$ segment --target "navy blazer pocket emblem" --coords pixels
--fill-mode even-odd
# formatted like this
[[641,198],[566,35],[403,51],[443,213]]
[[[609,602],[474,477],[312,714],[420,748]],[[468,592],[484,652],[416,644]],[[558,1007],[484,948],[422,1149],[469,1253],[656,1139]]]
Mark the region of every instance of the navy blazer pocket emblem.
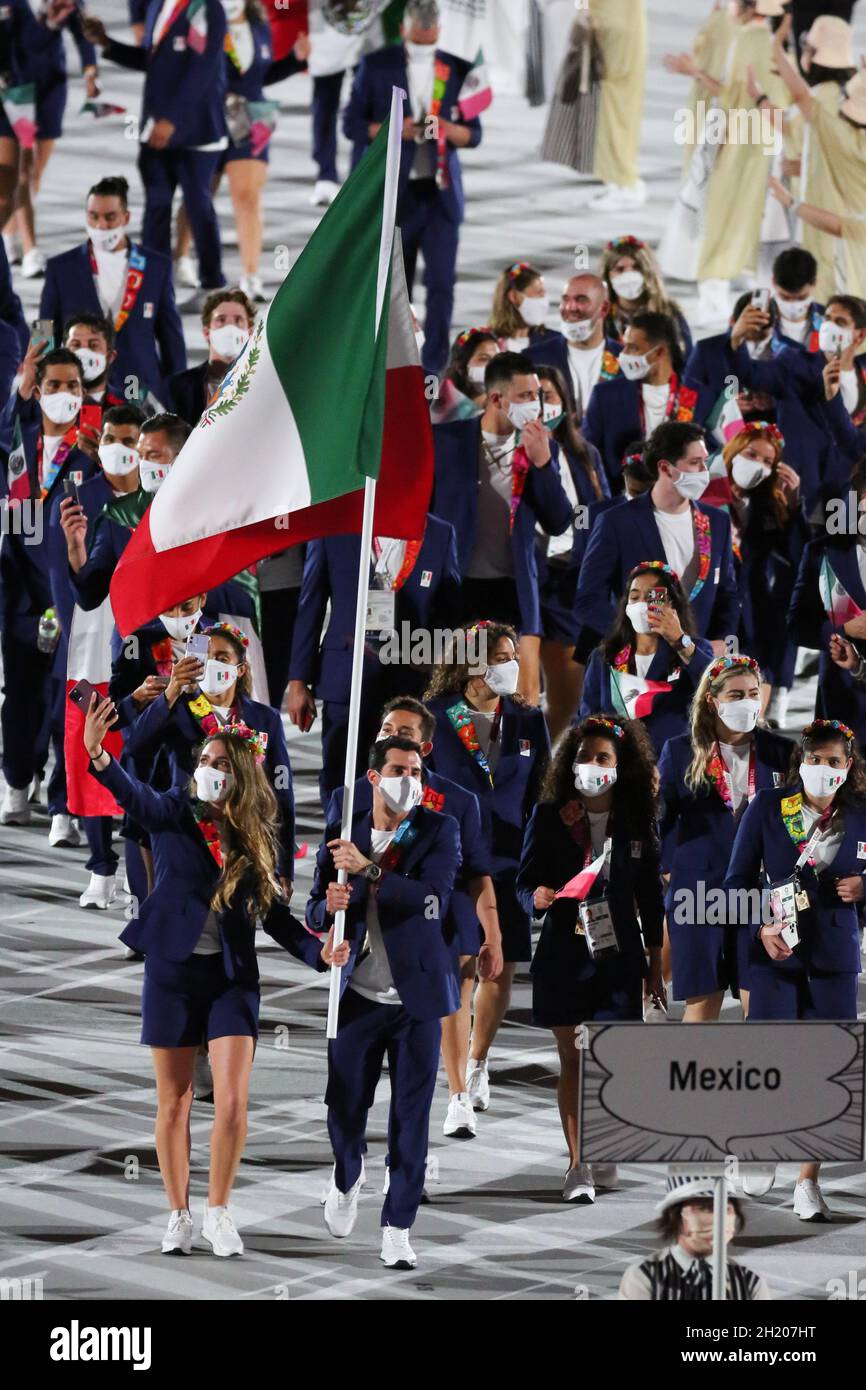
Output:
[[777,771],[772,772],[773,785],[775,789],[783,784],[783,774]]
[[432,571],[428,570],[424,570],[421,575],[420,582],[420,587],[430,587],[432,582]]
[[154,316],[155,306],[154,302],[145,302],[143,306],[143,318],[148,319],[152,319]]
[[532,746],[530,740],[519,740],[519,751],[521,756],[526,757],[530,757],[532,750]]
[[185,51],[187,46],[186,39],[182,36],[175,36],[172,45],[174,51],[177,52]]
[[857,852],[857,859],[866,859],[866,842],[862,841],[858,841]]
[[720,566],[715,568],[714,585],[718,585],[720,581]]
[[630,841],[631,851],[631,858],[640,858],[642,854],[642,847],[643,841]]

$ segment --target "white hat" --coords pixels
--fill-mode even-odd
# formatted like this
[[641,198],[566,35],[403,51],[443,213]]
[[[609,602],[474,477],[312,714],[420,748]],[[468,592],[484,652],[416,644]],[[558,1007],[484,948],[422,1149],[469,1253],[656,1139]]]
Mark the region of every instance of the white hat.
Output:
[[846,99],[840,104],[839,111],[858,125],[866,126],[866,69],[860,68],[845,85]]
[[779,17],[786,13],[783,0],[757,0],[756,9],[756,14],[768,17]]
[[686,1175],[684,1176],[669,1176],[666,1181],[667,1189],[665,1196],[656,1208],[656,1215],[660,1216],[672,1206],[694,1200],[713,1199],[715,1191],[715,1180],[712,1176],[700,1175]]
[[806,36],[806,42],[813,51],[812,56],[812,63],[828,68],[852,68],[856,66],[852,49],[852,34],[851,25],[839,16],[824,14],[818,16],[814,21]]

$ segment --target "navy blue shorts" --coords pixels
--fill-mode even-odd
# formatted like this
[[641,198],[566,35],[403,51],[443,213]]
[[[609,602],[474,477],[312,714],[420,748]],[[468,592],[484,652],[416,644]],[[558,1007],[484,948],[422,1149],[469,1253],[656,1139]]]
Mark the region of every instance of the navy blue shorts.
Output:
[[766,962],[754,960],[751,969],[748,1021],[807,1020],[853,1021],[857,1019],[857,1002],[858,976],[855,972],[833,972],[811,969],[796,957],[772,963],[761,945]]
[[571,926],[561,921],[553,924],[548,914],[544,919],[532,967],[532,1021],[537,1026],[551,1028],[572,1026],[589,1021],[642,1021],[643,976],[639,959],[633,953],[624,959],[620,953],[592,963],[584,937],[575,933]]
[[671,945],[673,997],[678,1000],[686,1000],[729,989],[737,996],[742,989],[749,989],[749,971],[750,929],[700,924],[693,925],[674,922],[668,914],[668,931]]
[[253,154],[251,140],[247,139],[236,144],[230,142],[228,147],[221,153],[219,169],[224,169],[225,165],[233,161],[244,160],[256,160],[260,162],[269,163],[270,140],[259,154]]
[[483,941],[483,933],[477,918],[472,900],[468,893],[461,889],[457,889],[452,893],[448,915],[448,926],[453,927],[457,950],[460,956],[477,956]]
[[35,117],[37,128],[37,136],[39,140],[57,139],[62,135],[63,119],[67,98],[67,80],[64,78],[41,92],[37,92]]
[[575,645],[576,629],[573,611],[577,587],[579,566],[548,564],[545,579],[539,590],[542,637],[570,647]]
[[258,985],[241,985],[227,977],[221,952],[210,955],[193,955],[183,962],[168,961],[151,955],[146,956],[141,1006],[142,1018],[141,1043],[154,1047],[189,1047],[223,1036],[250,1036],[257,1039],[260,995]]

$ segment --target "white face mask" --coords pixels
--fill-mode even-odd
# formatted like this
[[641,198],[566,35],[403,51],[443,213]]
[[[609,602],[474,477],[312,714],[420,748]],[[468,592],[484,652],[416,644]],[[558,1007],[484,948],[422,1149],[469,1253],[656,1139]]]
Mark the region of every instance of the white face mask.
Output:
[[810,296],[801,297],[791,300],[779,298],[778,294],[774,294],[774,300],[782,317],[791,321],[802,321],[806,316],[812,301]]
[[610,286],[619,299],[636,300],[644,290],[646,284],[644,275],[640,271],[632,270],[610,276]]
[[587,341],[595,330],[597,324],[590,318],[570,322],[560,319],[560,330],[569,342],[578,343]]
[[100,444],[98,451],[99,458],[105,472],[120,477],[126,476],[133,472],[139,465],[139,455],[137,449],[119,442]]
[[199,766],[194,773],[194,780],[198,797],[202,802],[215,803],[225,800],[233,783],[233,775],[229,772],[219,771],[209,766]]
[[197,626],[203,611],[199,609],[191,614],[178,616],[165,614],[160,614],[159,619],[171,638],[179,641],[183,641],[190,636]]
[[483,678],[491,690],[498,696],[509,696],[514,694],[517,688],[519,673],[519,664],[517,660],[512,660],[487,667]]
[[837,324],[830,320],[823,320],[819,330],[819,347],[821,351],[832,353],[838,352],[843,353],[850,347],[853,341],[853,331],[849,326]]
[[626,604],[626,614],[636,634],[649,634],[652,630],[649,624],[647,614],[648,606],[646,602],[635,602]]
[[806,791],[809,795],[821,798],[830,796],[838,790],[847,780],[848,772],[847,768],[836,769],[820,764],[811,765],[802,762],[799,769],[800,777]]
[[139,464],[141,488],[151,493],[156,493],[167,477],[171,466],[142,461]]
[[543,407],[542,419],[544,424],[552,426],[562,420],[564,413],[564,409],[562,403],[545,403]]
[[107,229],[95,228],[86,223],[86,233],[95,249],[110,252],[116,250],[121,241],[125,239],[126,234],[124,226]]
[[699,472],[679,472],[679,476],[672,479],[677,492],[684,498],[690,500],[698,500],[703,494],[711,481],[708,468],[702,468]]
[[249,338],[249,333],[235,324],[225,324],[211,331],[209,341],[214,350],[221,359],[233,362],[242,350]]
[[518,312],[521,316],[525,324],[531,327],[540,326],[545,322],[549,312],[549,300],[546,295],[539,297],[525,297],[518,307]]
[[538,419],[541,413],[540,403],[536,400],[531,402],[509,403],[506,408],[506,412],[511,423],[516,429],[521,430],[529,423]]
[[641,381],[650,373],[651,365],[648,354],[634,354],[623,352],[619,358],[620,369],[627,380],[632,381]]
[[246,0],[222,0],[223,7],[226,17],[230,21],[238,21],[245,18]]
[[470,365],[467,372],[468,380],[474,384],[484,386],[485,380],[486,364],[478,364],[474,365]]
[[747,490],[757,487],[771,475],[772,468],[754,459],[750,459],[741,454],[734,459],[732,466],[732,479],[741,488]]
[[413,42],[406,40],[405,45],[406,51],[410,61],[418,62],[425,61],[431,61],[435,53],[435,43],[425,44]]
[[423,789],[420,779],[405,775],[389,777],[381,776],[378,787],[389,809],[396,813],[407,812],[413,809],[421,801],[423,794]]
[[81,362],[85,383],[91,383],[98,380],[105,372],[107,364],[107,355],[94,352],[88,349],[76,349],[75,354]]
[[576,763],[573,768],[576,789],[591,798],[601,795],[612,788],[617,779],[617,769],[591,763]]
[[744,733],[752,731],[756,725],[761,706],[759,700],[743,699],[729,702],[720,702],[717,706],[717,713],[724,726],[734,732]]
[[237,667],[232,664],[209,658],[206,663],[205,672],[199,683],[203,693],[209,695],[217,695],[222,693],[233,685],[237,678]]
[[53,424],[70,424],[76,417],[81,409],[82,397],[65,391],[60,391],[52,394],[42,394],[39,403],[43,413]]

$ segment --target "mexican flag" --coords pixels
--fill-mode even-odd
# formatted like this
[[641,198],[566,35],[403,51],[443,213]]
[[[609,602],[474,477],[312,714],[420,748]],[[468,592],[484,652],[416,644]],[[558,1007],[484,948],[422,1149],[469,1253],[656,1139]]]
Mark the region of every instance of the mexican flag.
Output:
[[569,881],[557,892],[556,899],[565,898],[583,901],[587,897],[603,868],[611,849],[611,841],[607,840],[601,854]]
[[466,121],[477,116],[492,104],[493,94],[488,70],[484,58],[483,51],[479,48],[472,66],[466,76],[459,93],[457,104],[461,115]]
[[[88,612],[75,605],[68,639],[66,696],[78,680],[87,679],[94,685],[100,695],[107,696],[111,669],[111,640],[114,625],[110,605],[107,599],[97,608]],[[84,747],[83,736],[85,712],[66,698],[65,705],[64,743],[67,804],[70,814],[81,816],[123,815],[122,811],[106,788],[89,773],[89,759]],[[123,746],[122,733],[117,729],[109,729],[103,740],[106,750],[119,759]]]
[[617,671],[610,667],[611,705],[615,712],[625,718],[644,718],[651,714],[655,702],[659,695],[672,691],[672,685],[666,682],[651,681],[629,673]]
[[35,83],[29,83],[24,85],[7,87],[2,93],[2,104],[20,146],[24,149],[34,148],[37,134],[37,127],[35,117]]
[[374,533],[409,540],[422,537],[432,486],[433,455],[431,426],[394,221],[401,140],[400,94],[396,92],[392,115],[331,205],[182,450],[127,547],[111,582],[111,601],[122,636],[174,604],[230,578],[254,562],[298,542],[333,534],[361,532],[365,478],[377,478]]
[[206,51],[208,36],[207,9],[206,0],[190,0],[187,16],[189,25],[187,39],[189,47],[198,54],[202,54]]
[[819,592],[825,612],[832,625],[838,627],[853,618],[860,615],[862,611],[839,580],[826,555],[822,558],[819,576]]
[[730,394],[727,386],[717,399],[705,423],[705,428],[714,434],[719,443],[725,444],[740,431],[745,423],[735,394]]

